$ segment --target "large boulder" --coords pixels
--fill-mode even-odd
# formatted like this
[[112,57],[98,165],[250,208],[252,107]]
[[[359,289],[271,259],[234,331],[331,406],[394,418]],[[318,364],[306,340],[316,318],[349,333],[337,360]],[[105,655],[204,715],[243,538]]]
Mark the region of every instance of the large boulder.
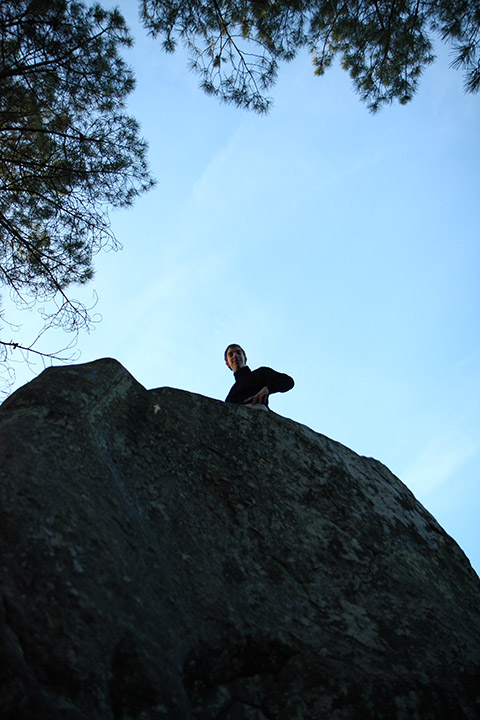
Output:
[[82,365],[49,369],[8,398],[0,409],[0,542],[1,564],[0,671],[0,717],[5,720],[430,720],[480,717],[480,582],[463,553],[405,486],[378,461],[363,457],[302,425],[262,409],[232,405],[173,388],[146,390],[117,361],[106,359]]

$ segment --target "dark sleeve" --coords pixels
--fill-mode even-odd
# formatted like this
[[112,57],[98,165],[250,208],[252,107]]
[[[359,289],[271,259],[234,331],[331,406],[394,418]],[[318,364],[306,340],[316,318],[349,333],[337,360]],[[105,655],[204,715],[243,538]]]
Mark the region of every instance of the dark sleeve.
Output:
[[270,393],[281,392],[286,392],[294,387],[294,381],[292,377],[286,374],[278,372],[270,368],[265,367],[261,369],[264,371],[265,379],[265,383],[268,388]]

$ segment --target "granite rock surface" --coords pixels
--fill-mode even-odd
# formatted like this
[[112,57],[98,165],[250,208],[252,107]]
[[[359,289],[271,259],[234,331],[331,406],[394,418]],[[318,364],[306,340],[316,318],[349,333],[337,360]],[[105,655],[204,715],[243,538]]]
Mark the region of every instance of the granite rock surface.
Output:
[[480,582],[462,551],[407,489],[385,466],[275,413],[232,405],[169,387],[146,391],[116,360],[104,359],[88,364],[48,369],[5,401],[0,410],[0,717],[4,720],[452,720],[480,718]]

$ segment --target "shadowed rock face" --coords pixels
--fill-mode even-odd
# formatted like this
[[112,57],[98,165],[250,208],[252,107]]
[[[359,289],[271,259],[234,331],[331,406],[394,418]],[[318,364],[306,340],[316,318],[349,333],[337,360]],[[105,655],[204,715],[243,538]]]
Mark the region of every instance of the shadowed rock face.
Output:
[[14,394],[0,407],[0,546],[1,558],[0,677],[0,717],[4,720],[430,720],[480,717],[480,583],[461,550],[388,468],[277,414],[228,404],[171,388],[146,391],[118,362],[107,359],[88,364],[48,370]]

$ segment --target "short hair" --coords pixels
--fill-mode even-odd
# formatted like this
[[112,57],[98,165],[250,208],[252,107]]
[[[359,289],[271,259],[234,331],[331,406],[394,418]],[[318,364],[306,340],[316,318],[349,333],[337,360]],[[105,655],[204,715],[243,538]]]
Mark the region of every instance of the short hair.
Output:
[[228,345],[225,351],[224,356],[226,362],[228,350],[232,347],[237,347],[241,349],[245,357],[246,357],[246,354],[242,347],[237,343],[232,343]]

